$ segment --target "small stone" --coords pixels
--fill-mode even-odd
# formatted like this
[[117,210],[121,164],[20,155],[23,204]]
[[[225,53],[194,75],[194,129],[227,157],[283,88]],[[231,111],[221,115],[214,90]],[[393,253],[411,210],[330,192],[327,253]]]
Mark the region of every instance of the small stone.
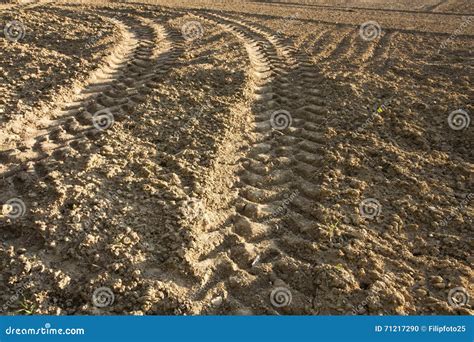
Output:
[[440,276],[431,276],[430,279],[431,283],[435,284],[438,283],[443,283],[444,281],[442,277]]
[[223,298],[220,296],[217,297],[211,300],[211,304],[214,306],[220,306],[223,302]]
[[260,260],[260,255],[257,255],[257,256],[254,260],[251,265],[252,267],[256,267],[254,266],[257,265]]
[[25,262],[24,266],[24,270],[27,274],[28,273],[31,271],[32,265],[28,260],[27,262]]
[[233,288],[238,288],[240,285],[240,281],[238,277],[236,276],[231,276],[228,281],[229,281],[229,286]]
[[110,146],[108,145],[104,145],[106,146],[103,146],[102,150],[105,154],[109,154],[113,153],[114,149]]
[[418,296],[422,296],[423,297],[427,295],[427,291],[426,290],[422,288],[418,288],[415,292]]

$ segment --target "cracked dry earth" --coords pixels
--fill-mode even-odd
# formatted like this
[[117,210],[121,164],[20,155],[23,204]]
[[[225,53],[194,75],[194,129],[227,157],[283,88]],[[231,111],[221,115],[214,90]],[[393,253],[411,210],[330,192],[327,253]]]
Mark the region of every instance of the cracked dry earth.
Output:
[[[473,124],[457,131],[448,124],[449,113],[460,108],[473,118],[473,4],[467,0],[415,1],[396,3],[350,1],[343,5],[321,0],[298,3],[160,1],[156,4],[86,4],[33,2],[0,5],[1,25],[16,19],[25,25],[25,37],[14,43],[0,36],[0,269],[0,314],[306,314],[473,314]],[[364,41],[359,34],[360,23],[375,19],[383,29],[374,40]],[[95,305],[94,292],[106,286],[115,297],[105,305]],[[368,214],[360,204],[372,198],[379,204]],[[292,119],[282,130],[276,112]],[[462,297],[451,295],[455,288],[462,288]]]

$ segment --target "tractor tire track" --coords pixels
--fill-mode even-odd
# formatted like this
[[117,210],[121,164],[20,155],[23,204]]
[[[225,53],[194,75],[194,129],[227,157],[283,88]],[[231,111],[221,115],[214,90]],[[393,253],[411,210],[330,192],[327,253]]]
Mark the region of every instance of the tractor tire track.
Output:
[[[243,162],[236,186],[239,191],[235,202],[236,214],[230,218],[229,225],[219,230],[225,235],[221,250],[228,250],[233,267],[237,267],[239,275],[245,274],[250,277],[261,272],[259,279],[262,283],[271,278],[275,284],[285,282],[274,275],[271,270],[257,271],[254,266],[259,263],[268,265],[280,257],[295,263],[300,263],[299,257],[286,248],[281,248],[282,235],[285,230],[281,216],[306,215],[314,197],[308,189],[308,184],[313,185],[313,172],[317,173],[318,168],[312,165],[318,161],[318,151],[322,150],[324,140],[317,125],[322,121],[316,117],[324,114],[324,100],[314,85],[320,77],[306,56],[284,41],[269,29],[248,22],[219,15],[200,15],[200,17],[218,24],[242,40],[248,52],[252,67],[250,72],[254,99],[252,106],[255,118],[256,141]],[[272,128],[271,114],[279,110],[288,110],[291,114],[293,124],[282,131]],[[266,312],[278,312],[269,303],[264,293],[260,304]],[[248,307],[244,297],[237,295],[236,299]],[[211,264],[210,260],[204,259],[202,265]],[[209,237],[203,237],[202,242],[207,241]],[[208,282],[217,282],[216,278]]]
[[3,152],[0,156],[5,165],[0,176],[14,189],[16,184],[21,188],[24,180],[30,178],[35,179],[43,177],[47,174],[50,167],[65,160],[69,156],[76,153],[85,154],[93,147],[93,140],[104,131],[98,121],[94,126],[94,115],[107,114],[104,118],[112,124],[114,120],[129,119],[135,106],[144,101],[151,88],[156,87],[162,76],[167,73],[173,62],[182,52],[182,38],[176,32],[172,32],[148,19],[126,18],[120,20],[111,19],[118,27],[122,36],[121,41],[98,69],[92,73],[85,87],[77,91],[75,97],[69,102],[63,104],[54,116],[55,118],[42,123],[42,127],[22,148]]

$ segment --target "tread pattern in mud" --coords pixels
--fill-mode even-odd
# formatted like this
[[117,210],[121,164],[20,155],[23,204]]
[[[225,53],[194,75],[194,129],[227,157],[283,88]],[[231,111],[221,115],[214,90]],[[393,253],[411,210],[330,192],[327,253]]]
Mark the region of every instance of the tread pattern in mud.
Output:
[[[255,116],[256,141],[242,164],[243,170],[239,175],[239,196],[235,202],[237,213],[232,219],[232,229],[241,241],[230,250],[234,263],[244,272],[254,272],[251,255],[255,258],[259,255],[267,258],[274,254],[284,255],[296,263],[300,263],[302,259],[280,243],[285,235],[304,242],[305,240],[287,229],[281,219],[281,215],[302,222],[311,218],[311,202],[314,198],[312,190],[314,179],[318,172],[318,161],[323,150],[324,142],[320,127],[325,114],[324,99],[320,96],[321,91],[312,85],[319,77],[306,57],[284,42],[273,32],[251,24],[242,20],[234,20],[221,15],[207,15],[199,17],[216,23],[234,34],[242,40],[248,52],[252,67],[250,73],[254,99],[251,109]],[[285,119],[291,120],[291,125],[282,132],[272,127],[271,113],[285,110],[290,116]],[[268,301],[268,287],[261,296],[261,305],[271,312],[275,311]],[[283,279],[274,279],[275,274],[266,274],[276,284],[284,284]],[[270,260],[262,260],[263,263],[276,260],[272,256]],[[233,239],[231,234],[227,239]]]
[[[15,221],[8,221],[2,236],[9,249],[0,247],[0,262],[19,259],[13,247],[26,246],[34,253],[44,247],[37,243],[30,244],[31,237],[54,235],[57,222],[66,222],[68,260],[51,257],[69,277],[79,274],[80,257],[98,262],[95,276],[81,278],[89,281],[88,290],[102,281],[118,291],[119,304],[110,312],[138,310],[143,313],[310,314],[347,313],[379,292],[384,299],[367,305],[357,313],[412,313],[426,310],[455,311],[442,304],[446,297],[440,285],[423,285],[423,281],[439,284],[437,260],[445,268],[454,268],[453,275],[444,275],[446,286],[463,283],[469,271],[464,259],[469,242],[461,242],[462,234],[433,234],[416,224],[412,198],[404,199],[406,188],[427,187],[420,166],[416,175],[404,174],[393,151],[401,136],[411,137],[402,141],[404,158],[415,156],[418,146],[429,146],[422,136],[419,121],[411,127],[398,128],[400,110],[368,123],[365,132],[356,129],[366,118],[352,104],[372,106],[379,94],[396,93],[390,82],[400,84],[407,72],[417,76],[427,69],[406,71],[401,61],[415,55],[417,42],[426,41],[434,47],[440,39],[430,36],[404,41],[418,33],[386,28],[375,41],[363,41],[356,26],[332,23],[306,35],[298,44],[254,16],[246,16],[238,12],[197,9],[176,9],[123,3],[115,8],[86,9],[113,23],[122,39],[74,97],[58,105],[58,109],[21,147],[0,153],[0,200],[27,198],[31,181],[47,189],[49,181],[61,208],[52,214],[54,224],[36,223],[32,236],[14,230]],[[65,200],[65,187],[81,193],[96,186],[105,192],[78,205],[82,209],[104,205],[97,213],[104,228],[109,222],[104,213],[118,212],[130,221],[109,223],[116,231],[106,231],[98,244],[107,251],[100,255],[93,247],[96,230],[76,231],[78,222],[67,222],[77,202]],[[95,178],[83,170],[71,174],[73,181],[56,182],[54,175],[73,158],[80,156],[84,164],[89,155],[102,161],[124,155],[134,158],[123,173],[113,171]],[[99,129],[92,124],[97,113],[111,114],[114,121],[127,124],[127,133],[114,135],[117,140],[137,134],[135,142],[145,148],[114,154],[116,146],[124,147],[123,142],[102,147],[110,152],[97,155],[95,141],[115,128]],[[356,202],[376,189],[387,215],[372,221],[360,217]],[[291,305],[277,306],[270,300],[273,289],[286,288],[292,295]],[[179,26],[191,22],[205,35],[194,41],[186,41]],[[438,245],[427,253],[426,242],[441,236],[457,250]],[[63,291],[62,280],[53,279],[55,293],[65,298],[74,286]],[[211,102],[217,107],[210,113],[193,118],[196,106],[203,112]],[[467,179],[466,164],[459,163],[460,177],[450,183]],[[235,133],[232,142],[240,140],[238,146],[225,147],[228,132]],[[73,298],[78,306],[90,301],[83,292]],[[234,70],[223,62],[232,55],[236,66],[242,70]],[[383,186],[398,192],[392,204]],[[430,117],[423,103],[415,102],[422,116]],[[443,55],[436,61],[440,70],[446,63]],[[433,220],[428,213],[420,220],[428,225]],[[358,98],[368,87],[371,99]],[[219,51],[218,45],[230,38],[231,42]],[[413,59],[404,65],[419,66],[419,60]],[[382,183],[395,173],[397,181]],[[342,115],[347,106],[354,116]],[[424,199],[434,197],[422,189]],[[210,176],[200,184],[196,178]],[[461,147],[461,137],[452,138]],[[110,203],[125,206],[111,209]],[[425,286],[432,292],[417,291]],[[395,136],[389,125],[397,127]],[[52,266],[47,276],[54,277]],[[424,264],[430,265],[419,275]],[[428,157],[418,157],[427,164]],[[205,206],[211,202],[213,212]],[[241,128],[248,123],[252,129]],[[118,181],[117,174],[126,175]]]
[[142,102],[152,87],[157,87],[162,76],[167,73],[173,62],[182,51],[182,39],[179,34],[170,31],[148,19],[127,19],[123,21],[110,19],[116,24],[121,33],[122,39],[100,68],[93,72],[86,87],[77,90],[77,95],[68,103],[63,104],[53,120],[43,122],[39,135],[31,138],[22,148],[3,152],[1,157],[4,162],[1,177],[10,177],[21,172],[26,172],[41,177],[50,160],[62,160],[71,148],[80,153],[85,153],[90,146],[89,141],[111,125],[114,121],[129,118],[134,106]]

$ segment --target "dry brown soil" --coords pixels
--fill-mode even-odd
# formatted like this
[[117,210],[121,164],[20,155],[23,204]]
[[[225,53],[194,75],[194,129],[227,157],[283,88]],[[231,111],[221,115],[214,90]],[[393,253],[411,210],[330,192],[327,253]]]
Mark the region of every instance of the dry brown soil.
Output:
[[[463,109],[463,119],[474,119],[473,93],[474,3],[468,0],[362,1],[160,1],[145,3],[3,2],[0,6],[0,302],[0,313],[69,314],[309,314],[473,314],[474,121],[453,130],[450,112]],[[2,28],[13,19],[23,23],[25,36],[15,42],[8,40]],[[360,25],[375,20],[381,29],[372,40],[361,39]],[[96,305],[94,294],[101,287],[109,288],[114,298],[105,305]],[[275,113],[291,120],[282,130],[274,119]],[[105,114],[105,127],[94,121],[98,114]],[[362,206],[370,200],[374,207]]]

